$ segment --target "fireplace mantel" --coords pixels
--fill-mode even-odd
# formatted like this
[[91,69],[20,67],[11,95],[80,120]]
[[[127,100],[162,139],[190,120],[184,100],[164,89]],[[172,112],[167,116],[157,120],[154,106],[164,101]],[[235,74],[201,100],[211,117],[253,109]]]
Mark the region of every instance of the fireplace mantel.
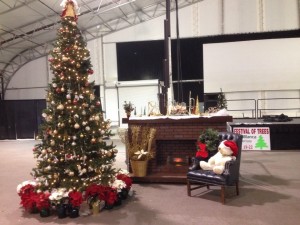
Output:
[[169,169],[165,162],[161,162],[160,160],[165,158],[170,155],[177,153],[184,157],[194,157],[196,150],[196,140],[203,131],[208,128],[212,128],[221,131],[227,131],[227,122],[232,122],[232,116],[201,117],[191,116],[192,117],[185,116],[183,117],[177,116],[175,117],[141,117],[129,118],[128,123],[128,129],[130,130],[131,126],[148,126],[156,128],[156,140],[154,144],[154,149],[156,152],[157,157],[149,161],[148,168],[148,176],[141,178],[134,178],[135,181],[140,182],[171,182],[184,183],[186,178],[187,167],[181,169],[177,168],[174,171]]

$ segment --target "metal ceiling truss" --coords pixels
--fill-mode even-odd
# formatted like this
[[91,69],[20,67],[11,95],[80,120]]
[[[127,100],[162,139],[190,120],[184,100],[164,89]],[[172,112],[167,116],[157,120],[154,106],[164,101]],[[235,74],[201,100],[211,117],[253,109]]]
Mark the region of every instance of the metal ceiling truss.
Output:
[[[41,19],[14,29],[0,27],[0,29],[5,30],[6,33],[12,35],[4,40],[2,37],[0,48],[0,55],[5,51],[15,55],[15,51],[8,49],[14,49],[19,45],[24,45],[24,40],[28,46],[27,50],[22,50],[16,55],[12,56],[12,59],[8,62],[0,62],[0,64],[6,64],[0,72],[0,87],[2,87],[2,99],[4,99],[6,90],[11,79],[18,70],[27,63],[48,54],[53,47],[52,44],[55,40],[55,38],[45,43],[40,43],[39,37],[46,35],[49,30],[54,30],[56,31],[60,24],[60,20],[57,19],[57,12],[40,0],[15,0],[11,5],[7,5],[10,9],[3,13],[25,6],[28,7],[43,18],[41,21]],[[78,16],[89,20],[83,25],[80,24],[80,18],[78,26],[86,40],[89,41],[106,35],[138,24],[161,16],[166,13],[166,5],[165,1],[156,1],[151,5],[147,5],[144,7],[139,7],[139,3],[134,0],[81,0],[82,4],[80,7],[80,11],[87,9]],[[44,15],[33,9],[29,4],[38,1],[54,12],[54,13],[49,16]],[[204,0],[178,0],[178,7],[181,8],[203,1]],[[108,14],[111,10],[115,14],[119,14],[118,18],[110,18],[106,20],[102,14]],[[175,0],[171,0],[171,11],[174,11],[176,7]],[[0,2],[5,3],[1,0]]]

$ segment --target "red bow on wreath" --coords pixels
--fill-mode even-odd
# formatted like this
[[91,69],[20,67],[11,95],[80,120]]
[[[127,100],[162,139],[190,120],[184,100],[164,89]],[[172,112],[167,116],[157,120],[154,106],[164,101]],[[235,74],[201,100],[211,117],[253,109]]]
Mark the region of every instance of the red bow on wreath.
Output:
[[205,144],[201,142],[197,142],[197,146],[198,150],[196,153],[196,157],[208,158],[206,157],[208,157],[208,153],[206,149],[206,144]]

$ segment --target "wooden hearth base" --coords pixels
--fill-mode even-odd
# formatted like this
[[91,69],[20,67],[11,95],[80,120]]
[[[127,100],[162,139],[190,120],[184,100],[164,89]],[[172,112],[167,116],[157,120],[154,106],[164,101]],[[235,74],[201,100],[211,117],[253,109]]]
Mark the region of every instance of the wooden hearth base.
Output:
[[186,173],[175,173],[159,172],[161,173],[156,173],[148,174],[147,176],[143,177],[136,177],[132,176],[132,178],[134,183],[179,183],[186,184]]

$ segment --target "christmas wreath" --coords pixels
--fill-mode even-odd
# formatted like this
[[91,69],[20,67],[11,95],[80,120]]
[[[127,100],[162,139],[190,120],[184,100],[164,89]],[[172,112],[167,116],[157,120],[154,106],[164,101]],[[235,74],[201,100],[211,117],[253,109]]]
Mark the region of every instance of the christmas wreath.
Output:
[[197,147],[196,158],[200,158],[200,157],[204,159],[208,157],[210,155],[216,152],[219,144],[219,140],[218,131],[211,128],[209,128],[205,130],[204,131],[199,137],[197,143]]

